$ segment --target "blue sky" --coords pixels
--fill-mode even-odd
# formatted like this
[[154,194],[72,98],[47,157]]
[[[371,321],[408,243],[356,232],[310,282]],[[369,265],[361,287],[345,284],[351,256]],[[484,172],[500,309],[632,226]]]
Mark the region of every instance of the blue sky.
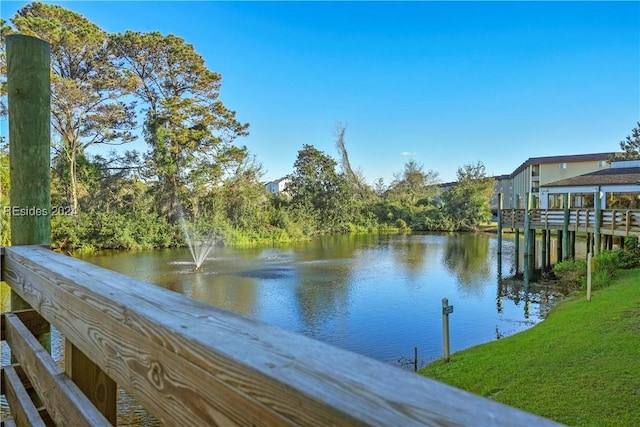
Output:
[[[346,143],[353,168],[361,170],[369,183],[381,177],[388,183],[410,158],[439,173],[442,181],[454,180],[458,166],[482,160],[490,174],[508,174],[529,157],[614,151],[640,119],[640,2],[168,2],[52,2],[82,14],[107,31],[157,31],[176,34],[195,46],[211,69],[223,75],[221,99],[244,122],[250,122],[250,136],[236,141],[247,146],[267,172],[264,179],[276,179],[291,172],[298,150],[308,143],[337,159],[334,131],[337,122],[347,123]],[[1,16],[6,19],[27,2],[0,1]],[[144,149],[143,142],[129,148]]]

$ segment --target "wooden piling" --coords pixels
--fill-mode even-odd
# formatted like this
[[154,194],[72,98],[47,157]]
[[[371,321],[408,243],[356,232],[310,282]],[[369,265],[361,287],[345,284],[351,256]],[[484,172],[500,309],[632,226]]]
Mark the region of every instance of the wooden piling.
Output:
[[563,197],[563,207],[564,211],[563,222],[563,227],[562,231],[563,235],[563,242],[562,251],[563,257],[559,261],[567,259],[570,257],[570,253],[569,249],[570,239],[568,234],[569,232],[569,194],[564,192]]
[[497,237],[497,254],[500,255],[502,254],[502,247],[503,229],[502,224],[503,216],[502,218],[503,201],[503,197],[502,193],[498,193],[498,214]]
[[601,237],[600,228],[602,221],[602,216],[600,196],[600,192],[598,191],[594,195],[595,211],[594,236],[594,252],[593,252],[596,256],[600,254],[601,250]]
[[548,235],[547,230],[542,230],[541,237],[542,238],[541,245],[541,267],[543,271],[547,269],[548,265],[547,261],[548,245]]
[[[515,248],[515,270],[517,274],[519,272],[520,246],[520,230],[519,228],[515,228],[514,238]],[[515,198],[515,203],[516,209],[520,209],[520,195],[516,193]]]
[[[7,35],[6,40],[8,117],[10,160],[10,200],[9,213],[11,217],[11,242],[13,246],[24,245],[50,245],[50,223],[49,219],[50,207],[50,45],[37,38],[21,35]],[[11,291],[11,310],[15,311],[32,308],[18,294]],[[50,334],[47,332],[38,337],[41,344],[50,352]]]
[[50,206],[50,44],[36,38],[22,35],[10,35],[6,37],[8,106],[10,151],[10,180],[11,238],[13,246],[39,244],[50,245],[50,223],[49,218]]
[[524,224],[523,228],[524,240],[524,256],[526,259],[529,255],[530,249],[530,232],[529,234],[530,229],[530,225],[529,202],[529,193],[526,193],[525,199],[524,216]]
[[563,231],[561,230],[557,230],[557,257],[556,262],[560,262],[564,259],[563,256]]

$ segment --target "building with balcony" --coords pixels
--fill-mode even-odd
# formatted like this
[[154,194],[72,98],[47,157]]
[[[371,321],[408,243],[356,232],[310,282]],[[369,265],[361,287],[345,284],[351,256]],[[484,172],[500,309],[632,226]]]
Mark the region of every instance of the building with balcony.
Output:
[[[590,173],[608,169],[609,165],[608,159],[616,154],[610,153],[601,153],[529,158],[517,168],[510,176],[510,190],[503,192],[503,207],[508,208],[524,208],[526,195],[531,194],[531,205],[535,207],[541,206],[541,188],[548,184]],[[505,189],[503,183],[501,190]],[[549,204],[547,199],[544,204]]]

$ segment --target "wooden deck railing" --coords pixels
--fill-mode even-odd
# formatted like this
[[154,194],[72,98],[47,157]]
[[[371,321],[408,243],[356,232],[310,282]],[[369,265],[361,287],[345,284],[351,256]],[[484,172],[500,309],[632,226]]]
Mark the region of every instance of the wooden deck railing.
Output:
[[[640,234],[640,210],[621,209],[601,209],[600,234],[623,236],[634,234]],[[562,229],[564,222],[564,209],[530,209],[530,227],[537,229]],[[569,219],[568,228],[572,231],[578,231],[593,232],[596,224],[596,211],[592,209],[571,209],[568,211]],[[502,226],[508,228],[524,228],[524,209],[502,209]]]
[[[302,425],[318,426],[341,425],[409,426],[416,425],[556,425],[549,421],[353,353],[198,302],[180,294],[35,246],[5,247],[1,271],[9,286],[36,310],[22,313],[7,313],[2,316],[2,338],[8,342],[17,363],[3,368],[3,382],[13,418],[4,425],[38,425],[36,417],[44,415],[59,426],[108,425],[107,419],[98,413],[76,386],[79,380],[85,383],[81,388],[95,388],[99,399],[102,380],[73,377],[73,381],[54,364],[30,332],[46,329],[46,321],[55,326],[77,350],[88,357],[108,378],[124,388],[164,424],[185,426],[238,425],[257,426]],[[31,386],[44,401],[38,409],[25,395]],[[19,375],[24,376],[32,385],[20,386]]]

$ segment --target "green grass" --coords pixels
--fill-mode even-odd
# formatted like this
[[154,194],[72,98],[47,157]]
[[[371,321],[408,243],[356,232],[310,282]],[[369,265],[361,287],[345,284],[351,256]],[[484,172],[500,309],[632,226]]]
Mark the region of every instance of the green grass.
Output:
[[576,426],[640,426],[640,269],[619,272],[611,286],[593,293],[591,302],[587,302],[583,294],[554,308],[546,320],[528,330],[510,337],[453,354],[448,364],[437,361],[420,370],[421,374],[471,392],[565,424]]

